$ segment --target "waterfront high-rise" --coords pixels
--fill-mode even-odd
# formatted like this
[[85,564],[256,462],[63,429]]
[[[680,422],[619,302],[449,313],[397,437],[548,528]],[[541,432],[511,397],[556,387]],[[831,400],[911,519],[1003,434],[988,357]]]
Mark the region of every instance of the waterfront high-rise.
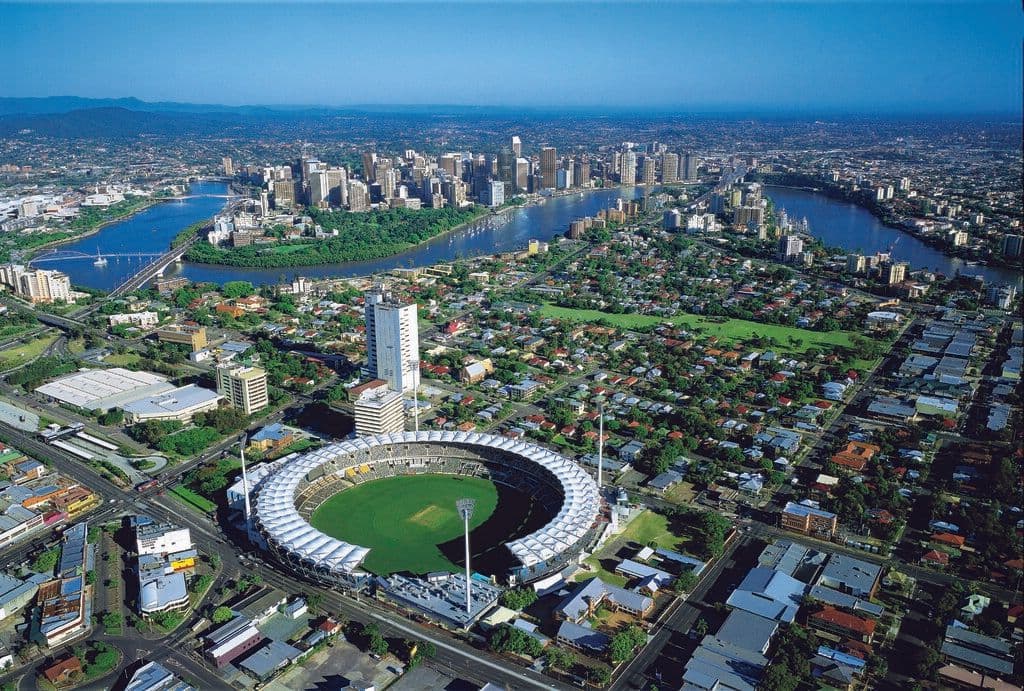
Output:
[[59,301],[71,302],[71,288],[69,276],[60,271],[28,268],[19,264],[0,265],[0,285],[6,286],[11,289],[14,293],[23,297],[35,304],[47,304]]
[[674,153],[665,153],[662,157],[662,182],[666,184],[677,182],[679,178],[679,156]]
[[558,166],[557,151],[555,147],[542,147],[540,153],[540,172],[543,179],[541,184],[545,188],[554,188],[557,183],[557,174]]
[[682,159],[682,172],[683,180],[688,181],[694,181],[698,179],[698,170],[699,160],[695,153],[687,152]]
[[518,156],[515,160],[515,166],[513,186],[515,192],[522,192],[529,191],[530,163],[528,159]]
[[648,155],[643,157],[641,167],[641,181],[643,185],[654,185],[656,182],[656,159],[652,156]]
[[620,183],[623,185],[634,185],[636,182],[636,154],[632,151],[627,151],[622,154],[620,161]]

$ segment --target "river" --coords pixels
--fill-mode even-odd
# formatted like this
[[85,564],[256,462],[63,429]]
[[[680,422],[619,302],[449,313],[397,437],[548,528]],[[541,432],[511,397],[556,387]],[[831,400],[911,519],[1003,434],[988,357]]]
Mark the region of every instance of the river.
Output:
[[[544,204],[511,210],[495,224],[479,223],[439,237],[397,255],[370,261],[315,266],[262,269],[184,263],[169,268],[165,275],[180,275],[195,281],[222,283],[233,280],[247,280],[257,284],[275,283],[298,274],[313,278],[363,276],[402,267],[420,267],[465,257],[524,248],[529,239],[549,240],[565,232],[570,221],[614,205],[619,197],[634,198],[643,195],[642,187],[596,191],[547,199]],[[982,274],[987,281],[1020,283],[1020,277],[1014,271],[995,267],[968,266],[962,260],[947,257],[908,234],[886,226],[863,208],[808,191],[772,186],[765,190],[778,209],[785,208],[792,219],[808,218],[811,232],[827,244],[870,253],[884,251],[899,238],[894,254],[900,260],[909,262],[913,268],[931,268],[951,276],[959,267],[962,274]],[[224,207],[228,186],[217,181],[192,184],[187,198],[162,202],[120,222],[109,225],[93,235],[57,248],[93,255],[97,253],[162,253],[179,230],[197,221],[210,218]],[[150,259],[111,257],[105,266],[94,266],[91,257],[39,263],[40,268],[57,268],[68,274],[74,284],[110,291]]]
[[1021,284],[1020,273],[1007,268],[986,266],[971,266],[959,258],[949,257],[910,234],[884,224],[870,212],[857,205],[806,190],[785,187],[767,186],[764,193],[774,202],[776,211],[785,209],[790,219],[795,222],[807,217],[811,234],[820,239],[829,247],[839,247],[869,255],[878,252],[886,252],[894,243],[893,256],[899,261],[908,262],[912,270],[929,269],[951,277],[959,270],[961,275],[982,275],[987,283],[1000,283]]
[[[524,248],[530,239],[549,240],[565,232],[571,220],[614,205],[617,198],[638,198],[644,190],[638,188],[610,189],[547,199],[544,204],[509,210],[492,224],[480,221],[457,231],[440,236],[394,256],[368,261],[313,266],[266,269],[185,263],[167,268],[165,276],[181,275],[191,280],[219,283],[235,280],[247,280],[257,284],[270,284],[297,275],[313,278],[363,276],[403,267],[421,267],[465,257]],[[158,204],[124,221],[107,226],[94,235],[57,248],[95,255],[98,249],[104,253],[159,252],[166,250],[171,239],[185,226],[214,215],[224,206],[227,184],[210,182],[192,184],[188,198]],[[107,266],[95,267],[92,260],[83,258],[39,263],[40,268],[58,269],[67,273],[74,284],[110,290],[146,263],[148,259],[109,259]]]

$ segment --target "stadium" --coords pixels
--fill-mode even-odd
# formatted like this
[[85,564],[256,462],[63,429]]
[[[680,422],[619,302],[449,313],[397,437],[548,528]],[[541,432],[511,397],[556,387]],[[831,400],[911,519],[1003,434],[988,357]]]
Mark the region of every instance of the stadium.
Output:
[[[361,587],[372,573],[379,575],[402,572],[418,575],[462,563],[462,522],[454,514],[454,499],[461,495],[477,498],[477,511],[471,524],[472,569],[511,584],[536,580],[566,566],[591,546],[599,535],[599,493],[595,482],[578,464],[539,446],[499,436],[471,432],[421,431],[358,438],[317,449],[285,464],[257,484],[253,509],[254,527],[278,559],[294,571],[315,581],[350,588]],[[374,550],[386,552],[389,547],[395,552],[374,561]]]

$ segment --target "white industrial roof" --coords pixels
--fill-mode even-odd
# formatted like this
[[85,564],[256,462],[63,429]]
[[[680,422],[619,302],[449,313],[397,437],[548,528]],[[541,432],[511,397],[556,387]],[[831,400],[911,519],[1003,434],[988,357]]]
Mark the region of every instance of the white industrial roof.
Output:
[[74,373],[38,387],[35,391],[72,405],[88,409],[103,407],[104,403],[115,402],[115,406],[142,396],[158,394],[174,388],[165,377],[148,372],[134,371],[116,367],[115,368],[86,370]]
[[210,404],[224,397],[211,390],[203,388],[192,383],[157,395],[136,400],[125,404],[122,409],[126,412],[144,415],[175,414]]
[[[413,443],[447,443],[495,448],[514,454],[541,466],[554,475],[561,486],[565,499],[559,512],[549,523],[534,533],[506,544],[508,548],[522,565],[529,567],[549,559],[566,550],[583,538],[595,521],[600,503],[597,485],[580,466],[560,455],[536,445],[499,436],[474,432],[428,431],[395,433],[361,438],[330,445],[303,455],[266,480],[259,492],[255,507],[256,519],[271,542],[320,568],[349,573],[356,569],[369,552],[368,548],[349,544],[318,531],[299,515],[294,499],[298,486],[310,471],[325,464],[377,446]],[[350,465],[357,466],[367,461],[353,458]]]

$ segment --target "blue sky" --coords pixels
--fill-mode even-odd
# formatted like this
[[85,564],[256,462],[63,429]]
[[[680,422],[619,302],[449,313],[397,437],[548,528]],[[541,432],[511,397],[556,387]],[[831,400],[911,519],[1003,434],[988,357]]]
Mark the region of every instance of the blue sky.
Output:
[[0,84],[1,96],[71,95],[232,104],[438,104],[676,108],[693,111],[748,110],[763,112],[1021,112],[1021,3],[769,2],[498,3],[335,3],[295,4],[281,0],[263,4],[0,4],[0,61],[7,66]]

